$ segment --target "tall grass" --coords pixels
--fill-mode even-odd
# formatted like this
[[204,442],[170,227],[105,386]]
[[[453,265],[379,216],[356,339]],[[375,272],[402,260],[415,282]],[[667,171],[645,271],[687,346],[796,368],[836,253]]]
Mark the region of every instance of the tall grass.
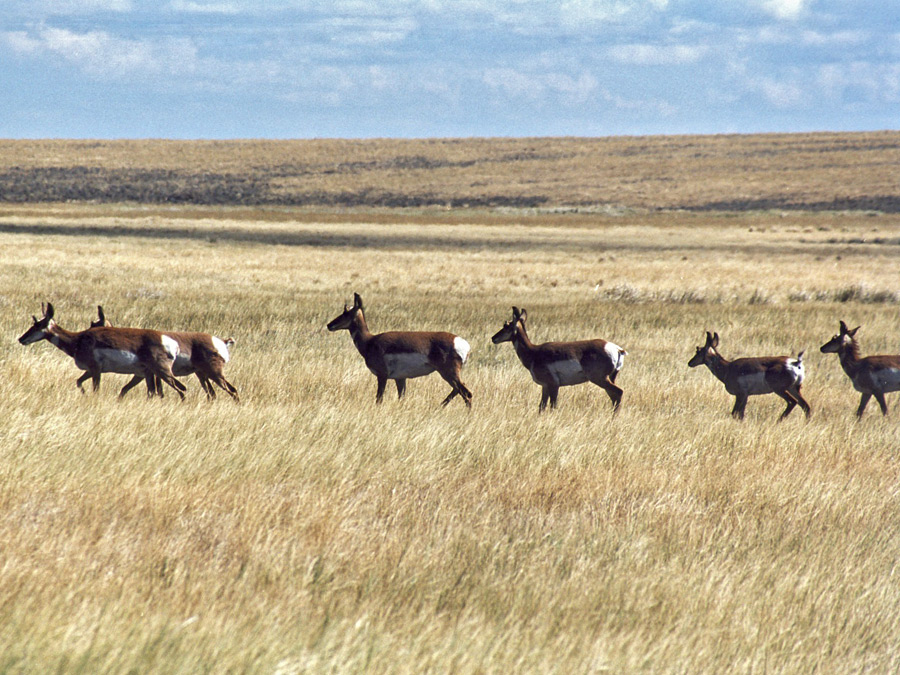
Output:
[[[14,672],[519,672],[824,672],[893,671],[899,667],[900,593],[895,571],[900,543],[897,413],[853,418],[858,399],[834,357],[817,352],[842,319],[858,325],[864,353],[900,351],[893,298],[839,297],[843,288],[897,289],[891,249],[829,244],[827,231],[802,234],[780,224],[761,233],[747,220],[685,215],[651,216],[638,228],[609,216],[510,223],[424,224],[270,220],[264,214],[181,219],[122,209],[83,211],[68,206],[51,219],[25,210],[2,218],[0,260],[0,670]],[[191,379],[187,401],[147,399],[137,390],[117,401],[124,377],[105,374],[99,393],[78,394],[73,362],[48,343],[23,347],[14,342],[47,299],[65,328],[86,327],[99,302],[116,325],[202,330],[237,339],[227,371],[243,402],[208,402]],[[448,386],[436,377],[412,380],[401,403],[390,388],[381,407],[374,404],[375,383],[346,334],[323,329],[355,290],[363,294],[371,329],[449,329],[470,340],[474,353],[462,377],[476,395],[471,413],[458,400],[441,410]],[[627,348],[622,411],[614,417],[604,392],[590,385],[562,389],[557,411],[538,415],[540,392],[508,346],[489,343],[514,304],[527,308],[534,341],[604,336]],[[729,418],[732,400],[709,372],[685,365],[707,330],[717,330],[725,356],[795,353],[806,348],[809,423],[798,413],[776,424],[783,403],[773,396],[751,398],[743,424]],[[853,233],[873,224],[848,215],[837,222]],[[899,222],[885,215],[877,227],[895,232]],[[638,303],[606,291],[630,287]]]

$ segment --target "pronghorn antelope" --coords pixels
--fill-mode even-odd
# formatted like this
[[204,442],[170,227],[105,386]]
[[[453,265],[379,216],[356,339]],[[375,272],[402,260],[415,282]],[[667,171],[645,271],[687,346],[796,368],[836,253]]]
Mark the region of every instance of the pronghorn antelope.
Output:
[[530,371],[533,381],[542,386],[542,395],[538,411],[544,411],[549,400],[551,408],[556,408],[559,387],[575,385],[590,381],[605,390],[612,402],[614,410],[618,410],[623,392],[614,382],[623,365],[626,351],[613,343],[599,339],[568,342],[550,342],[536,345],[531,342],[527,334],[525,324],[527,316],[526,310],[512,307],[513,316],[492,338],[493,343],[512,342],[519,360]]
[[719,337],[717,333],[713,334],[707,332],[705,346],[697,347],[695,354],[688,363],[691,368],[705,364],[713,374],[724,383],[726,390],[735,397],[735,404],[731,415],[738,419],[743,419],[748,396],[774,393],[786,401],[787,405],[779,420],[783,419],[789,415],[796,405],[800,406],[809,418],[811,409],[799,391],[804,378],[803,351],[795,358],[787,356],[744,358],[728,361],[717,352]]
[[[196,374],[203,390],[209,399],[216,399],[216,394],[211,382],[216,384],[233,397],[235,401],[239,401],[237,390],[224,377],[224,365],[230,360],[229,347],[235,343],[232,337],[224,340],[206,333],[190,332],[168,332],[164,334],[177,342],[179,350],[172,367],[173,374],[178,377]],[[163,395],[161,380],[155,376],[147,376],[148,395]],[[92,328],[113,325],[106,319],[102,306],[98,306],[98,320],[90,322]],[[133,378],[122,390],[122,395],[138,384],[142,378],[136,374]]]
[[[33,325],[18,339],[23,346],[46,339],[73,358],[77,367],[85,372],[77,381],[77,386],[83,391],[83,382],[91,377],[94,391],[99,388],[101,372],[134,374],[138,379],[157,377],[177,391],[180,397],[184,399],[185,386],[173,376],[172,367],[180,351],[176,340],[158,331],[142,329],[107,327],[97,327],[78,332],[65,330],[54,322],[54,307],[47,302],[42,319],[33,318]],[[124,395],[126,388],[119,395]]]
[[857,417],[861,417],[871,397],[874,396],[879,404],[883,415],[887,415],[888,410],[884,396],[885,393],[900,390],[900,355],[876,355],[860,358],[859,347],[855,337],[859,327],[849,330],[844,322],[840,321],[838,334],[820,348],[822,353],[837,353],[842,367],[857,391],[861,392],[860,404],[857,410]]
[[467,407],[471,407],[472,394],[460,378],[460,371],[468,356],[471,347],[466,340],[448,332],[426,332],[396,331],[372,334],[367,327],[362,299],[357,292],[352,307],[344,306],[343,312],[327,324],[328,331],[348,330],[367,367],[377,378],[376,403],[381,403],[388,379],[395,380],[399,399],[404,396],[407,379],[424,376],[436,371],[452,388],[451,393],[443,400],[442,405],[446,405],[459,394]]

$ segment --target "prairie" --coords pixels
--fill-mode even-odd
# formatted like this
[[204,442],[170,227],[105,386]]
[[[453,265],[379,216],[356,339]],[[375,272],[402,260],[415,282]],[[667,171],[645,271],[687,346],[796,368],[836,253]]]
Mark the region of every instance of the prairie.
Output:
[[[0,214],[0,670],[12,672],[802,672],[894,671],[900,668],[900,591],[895,570],[900,550],[900,493],[897,488],[898,396],[888,396],[888,418],[873,405],[856,421],[857,395],[833,355],[818,352],[842,320],[857,326],[863,354],[900,352],[897,320],[900,217],[890,209],[823,209],[824,193],[811,190],[803,208],[693,209],[618,201],[597,209],[560,193],[540,206],[410,207],[81,201],[4,203]],[[242,399],[208,401],[190,377],[187,400],[146,398],[139,388],[117,400],[125,376],[104,375],[99,392],[77,393],[73,361],[47,342],[22,347],[16,340],[48,299],[64,328],[86,328],[101,303],[114,324],[207,332],[237,340],[226,372]],[[458,400],[439,408],[448,386],[435,375],[410,381],[401,402],[391,385],[381,406],[375,406],[375,382],[347,334],[324,330],[356,291],[364,297],[371,330],[451,330],[474,347],[462,378],[475,395],[471,412]],[[561,389],[557,410],[538,415],[539,390],[508,346],[489,343],[514,306],[528,308],[530,336],[537,342],[602,336],[626,348],[621,412],[613,416],[605,393],[589,384]],[[725,357],[805,353],[810,421],[797,411],[779,425],[782,401],[773,396],[752,397],[742,424],[729,416],[733,400],[709,371],[686,366],[707,330],[718,331]],[[866,190],[866,171],[848,171],[840,191],[889,206],[891,187]],[[688,179],[676,202],[696,190],[699,204],[728,203],[728,187],[714,189],[700,176]],[[30,162],[61,165],[49,156],[67,144],[43,143]],[[721,187],[740,183],[740,168],[718,173]],[[828,163],[802,165],[825,186]],[[143,169],[174,159],[147,151]],[[405,193],[430,192],[413,180]],[[482,194],[510,194],[493,184]],[[870,163],[890,162],[891,148]]]

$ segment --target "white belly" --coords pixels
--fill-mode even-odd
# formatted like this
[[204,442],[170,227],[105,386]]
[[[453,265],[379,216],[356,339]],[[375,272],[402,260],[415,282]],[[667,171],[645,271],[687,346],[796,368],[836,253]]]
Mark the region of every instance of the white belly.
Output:
[[758,395],[771,393],[772,389],[766,381],[764,372],[760,372],[754,374],[741,376],[737,381],[737,387],[740,393],[748,395]]
[[93,351],[94,358],[99,367],[102,372],[109,372],[125,374],[129,374],[144,373],[143,367],[140,364],[138,357],[133,353],[128,351],[105,348],[100,348]]
[[892,369],[882,369],[871,374],[871,378],[873,386],[870,388],[862,388],[854,382],[854,386],[858,391],[879,392],[890,392],[900,390],[900,370]]
[[195,371],[190,358],[186,353],[179,353],[176,357],[172,365],[172,371],[174,375],[179,377],[193,374]]
[[[583,383],[587,381],[587,377],[579,361],[570,358],[570,360],[558,361],[545,365],[546,370],[557,386],[569,386]],[[532,376],[534,380],[539,383],[532,370]]]
[[432,373],[434,369],[428,360],[426,355],[418,353],[407,353],[403,354],[385,354],[384,361],[388,379],[404,379],[420,377]]

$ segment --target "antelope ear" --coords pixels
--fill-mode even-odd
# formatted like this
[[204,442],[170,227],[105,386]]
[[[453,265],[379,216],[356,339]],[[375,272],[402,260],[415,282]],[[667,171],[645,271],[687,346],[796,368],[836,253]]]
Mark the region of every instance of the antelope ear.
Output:
[[50,319],[52,319],[54,315],[54,309],[51,303],[48,302],[46,306],[45,312],[45,318]]
[[707,331],[706,334],[706,345],[704,346],[708,347],[712,344],[713,340],[713,337],[711,332]]
[[519,319],[520,321],[525,322],[527,318],[527,312],[528,311],[523,308],[521,311]]
[[844,334],[848,332],[848,328],[845,322],[841,320],[839,323],[840,331],[843,335]]
[[105,316],[102,305],[98,305],[97,310],[98,308],[98,314],[99,322],[103,324],[107,323],[106,322]]
[[847,331],[847,335],[852,338],[856,336],[855,335],[861,326],[857,326],[857,327],[849,331]]
[[717,332],[713,334],[713,340],[711,345],[714,349],[718,346],[719,342],[719,337],[717,333]]
[[363,302],[360,295],[358,293],[354,293],[354,307],[359,309],[363,309]]
[[514,320],[518,320],[519,316],[521,315],[521,311],[518,307],[514,306],[512,308],[513,316]]

